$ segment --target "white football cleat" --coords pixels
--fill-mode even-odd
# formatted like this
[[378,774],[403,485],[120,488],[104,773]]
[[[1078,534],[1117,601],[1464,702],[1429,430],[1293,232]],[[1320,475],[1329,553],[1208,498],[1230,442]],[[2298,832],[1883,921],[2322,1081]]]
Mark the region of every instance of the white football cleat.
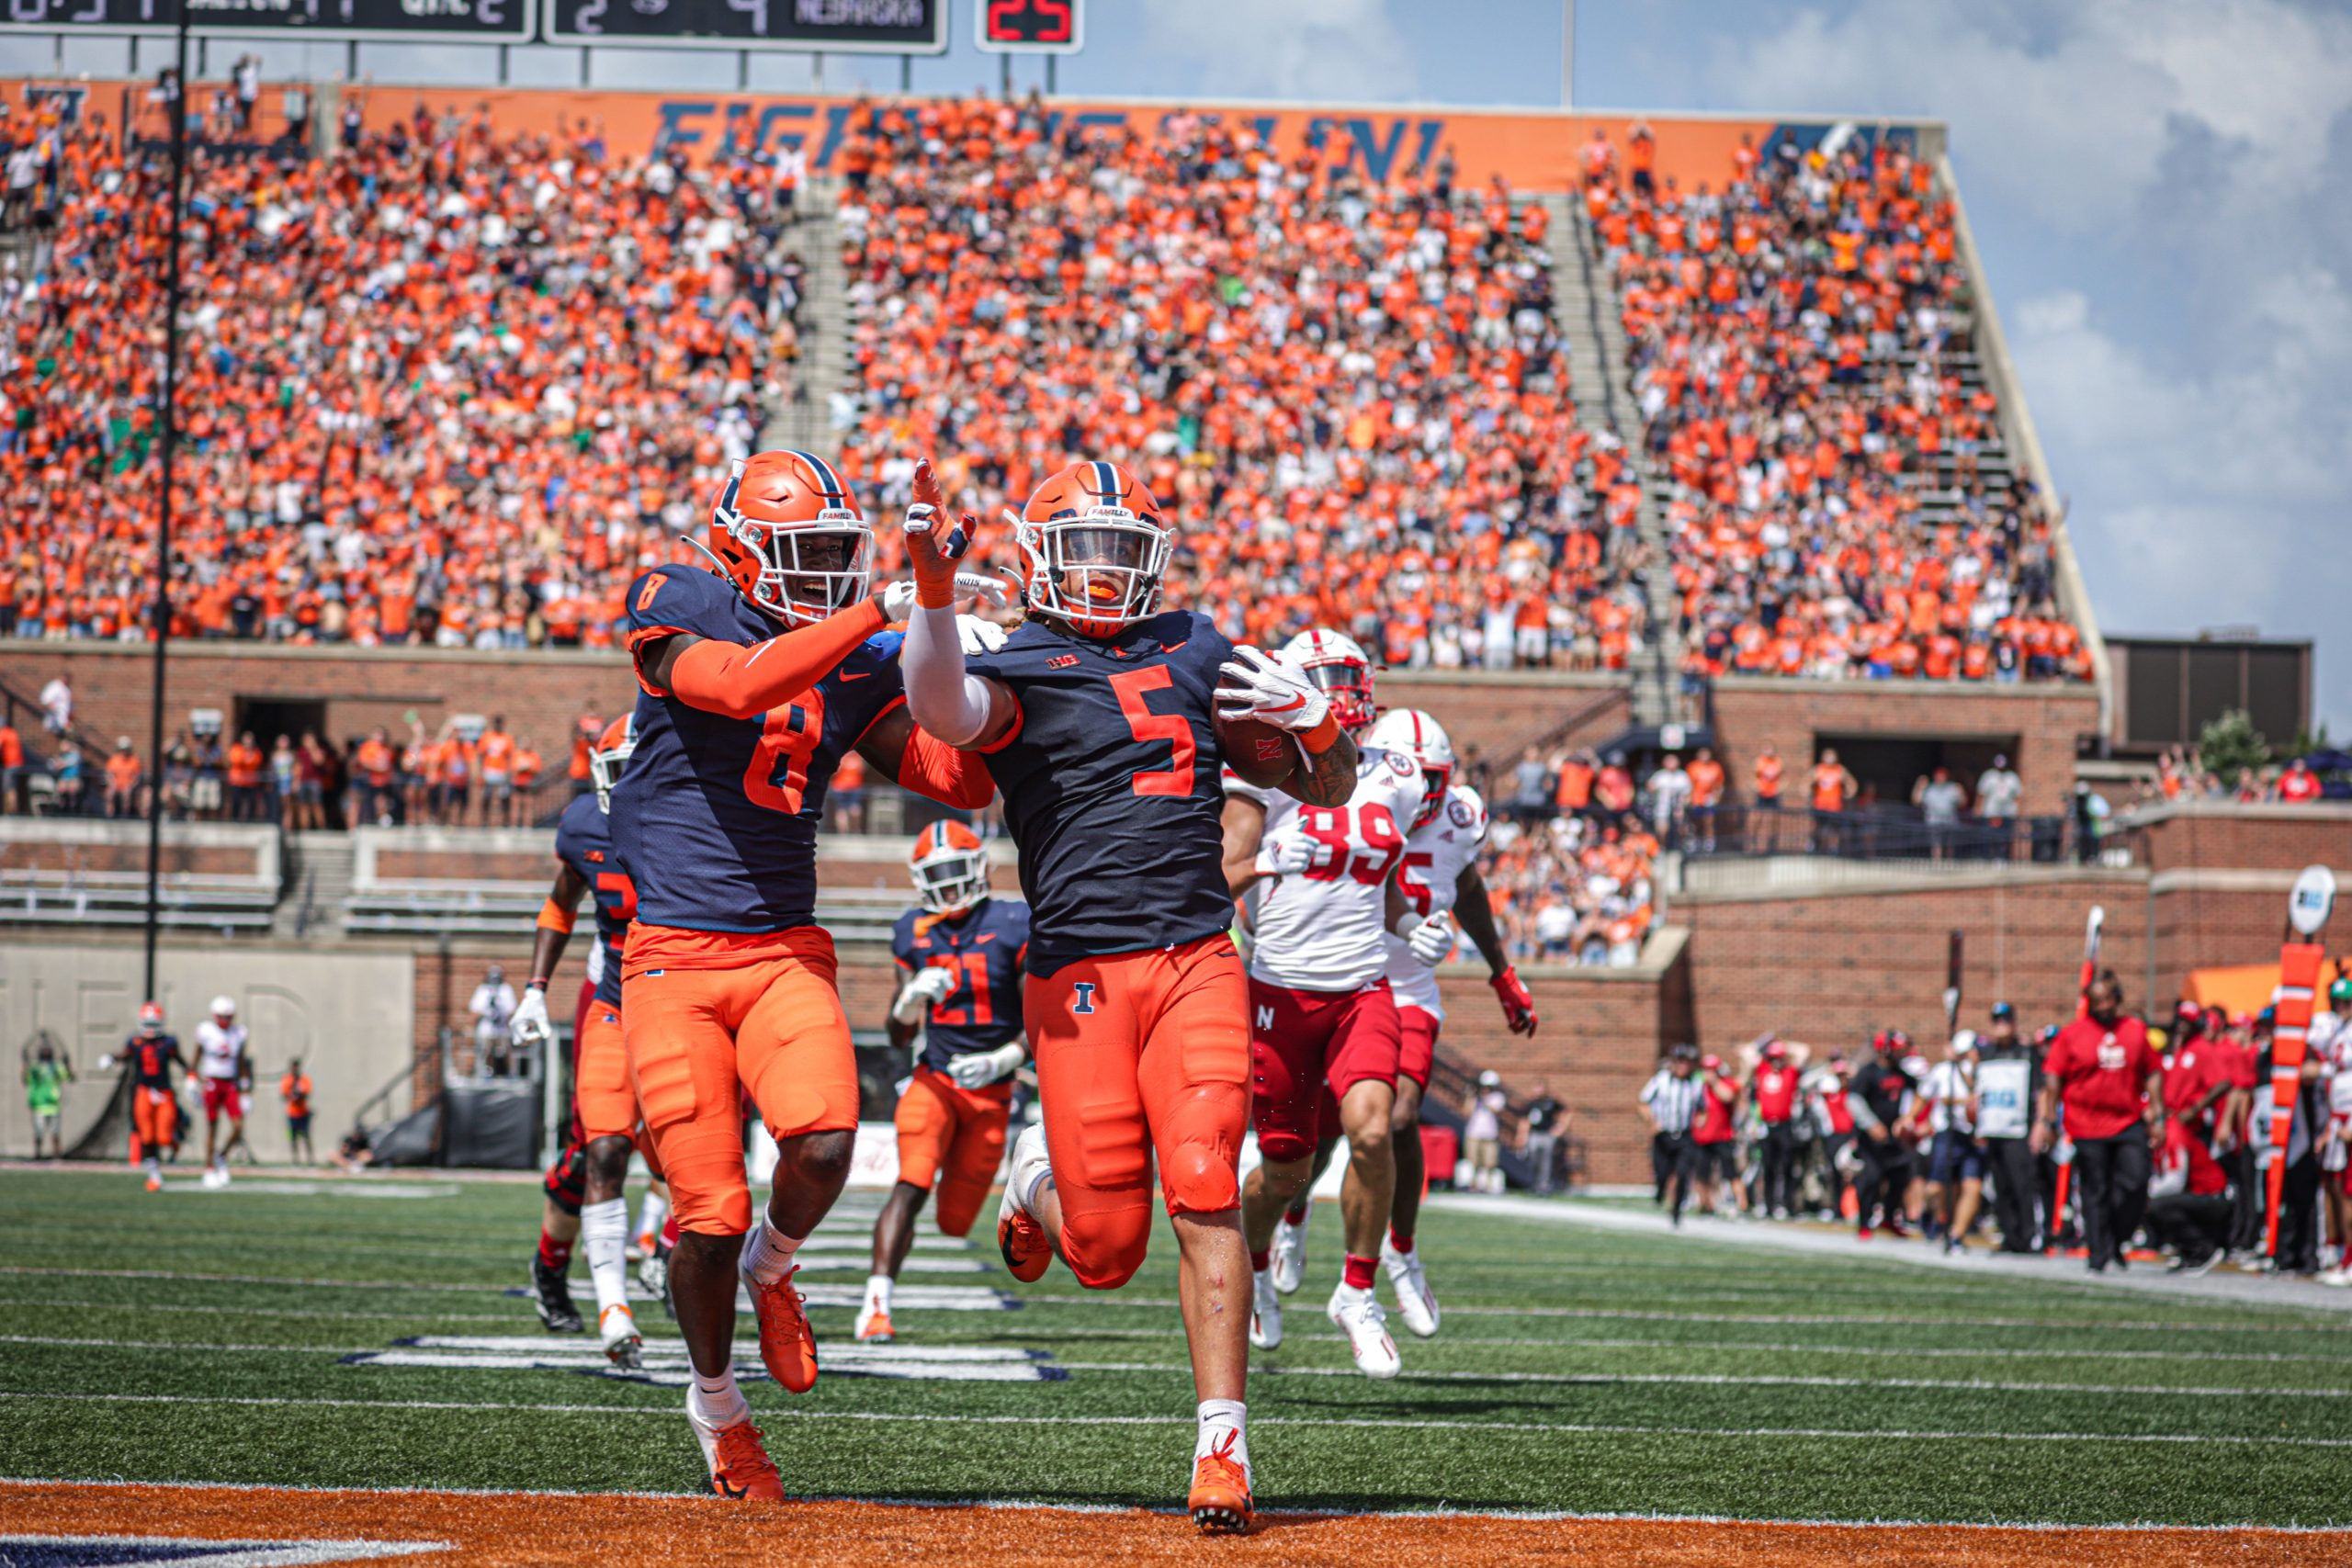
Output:
[[1400,1254],[1384,1238],[1380,1258],[1396,1294],[1398,1311],[1409,1330],[1421,1338],[1432,1337],[1439,1330],[1442,1314],[1436,1298],[1428,1284],[1418,1250]]
[[895,1332],[889,1310],[870,1293],[865,1298],[854,1324],[854,1340],[865,1344],[888,1344],[894,1341]]
[[[1306,1220],[1303,1219],[1294,1226],[1285,1213],[1278,1221],[1271,1249],[1271,1272],[1275,1289],[1283,1294],[1296,1293],[1303,1282]],[[1313,1209],[1310,1203],[1306,1214],[1311,1219]]]
[[1253,1273],[1253,1304],[1249,1335],[1250,1344],[1257,1348],[1270,1350],[1280,1347],[1283,1337],[1283,1307],[1273,1282],[1273,1271],[1270,1270]]
[[1351,1289],[1343,1280],[1335,1290],[1327,1310],[1330,1320],[1347,1336],[1356,1366],[1368,1376],[1379,1380],[1394,1379],[1401,1370],[1401,1359],[1385,1325],[1385,1314],[1372,1290]]
[[600,1315],[600,1334],[605,1352],[612,1366],[633,1371],[642,1367],[642,1337],[635,1324],[632,1310],[623,1303],[605,1307]]

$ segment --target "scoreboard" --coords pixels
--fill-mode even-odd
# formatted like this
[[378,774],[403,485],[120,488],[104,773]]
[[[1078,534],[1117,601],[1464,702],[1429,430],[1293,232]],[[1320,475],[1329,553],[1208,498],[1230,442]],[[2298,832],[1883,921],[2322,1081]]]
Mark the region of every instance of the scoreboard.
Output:
[[1079,52],[1083,41],[1083,0],[975,0],[976,46],[986,52],[1057,54]]
[[945,24],[949,0],[546,0],[542,37],[548,43],[718,50],[776,47],[816,52],[942,53],[946,50]]
[[533,0],[0,0],[0,26],[75,34],[162,35],[176,28],[185,4],[191,28],[207,36],[356,41],[518,43],[529,41],[534,33]]

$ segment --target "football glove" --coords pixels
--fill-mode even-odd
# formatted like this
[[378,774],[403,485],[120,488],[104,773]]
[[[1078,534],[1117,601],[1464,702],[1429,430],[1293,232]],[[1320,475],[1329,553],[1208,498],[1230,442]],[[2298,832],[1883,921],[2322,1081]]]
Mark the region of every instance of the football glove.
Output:
[[1514,967],[1507,965],[1501,972],[1491,976],[1489,983],[1500,1001],[1510,1032],[1515,1034],[1532,1035],[1536,1031],[1538,1021],[1532,995],[1517,975]]
[[959,615],[956,619],[959,640],[962,650],[967,656],[997,651],[1004,646],[1007,633],[1001,626],[974,615]]
[[946,1072],[959,1087],[967,1089],[977,1089],[1000,1081],[1013,1073],[1026,1057],[1022,1044],[1012,1043],[990,1051],[960,1054],[950,1057]]
[[1296,874],[1306,871],[1315,863],[1316,850],[1314,843],[1296,834],[1278,833],[1263,840],[1253,863],[1253,869],[1264,875],[1274,876]]
[[1421,964],[1433,967],[1443,961],[1456,945],[1456,929],[1449,911],[1440,910],[1427,917],[1408,915],[1396,932],[1404,939],[1412,956]]
[[[918,585],[908,581],[885,585],[878,596],[887,621],[896,624],[905,621],[920,603]],[[958,572],[953,575],[954,593],[958,596],[978,594],[999,605],[1008,602],[1006,586],[1001,580],[978,573]],[[973,651],[967,636],[964,640],[967,652]]]
[[899,1022],[912,1024],[922,1021],[932,1005],[944,999],[956,987],[955,976],[944,967],[929,966],[913,976],[902,988],[893,1006],[892,1014]]
[[510,1035],[514,1044],[525,1049],[536,1049],[544,1045],[553,1038],[553,1032],[546,1004],[544,986],[534,983],[526,987],[510,1021]]
[[1258,648],[1245,644],[1234,647],[1234,658],[1220,666],[1221,682],[1215,694],[1218,715],[1227,718],[1252,718],[1297,734],[1315,730],[1329,714],[1329,699],[1299,671],[1278,661]]

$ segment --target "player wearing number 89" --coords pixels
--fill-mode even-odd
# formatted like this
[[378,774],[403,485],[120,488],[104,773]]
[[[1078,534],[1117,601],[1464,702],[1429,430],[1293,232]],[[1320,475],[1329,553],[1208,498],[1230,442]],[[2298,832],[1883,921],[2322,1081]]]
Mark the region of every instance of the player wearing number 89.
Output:
[[[642,691],[634,715],[638,746],[613,797],[614,848],[639,897],[623,961],[623,1032],[639,1106],[670,1185],[681,1238],[670,1262],[672,1294],[694,1370],[686,1404],[718,1491],[731,1496],[781,1497],[781,1483],[732,1375],[738,1263],[758,1315],[763,1363],[787,1390],[806,1391],[818,1374],[815,1347],[790,1278],[793,1254],[835,1201],[848,1172],[858,1109],[857,1076],[829,935],[815,924],[815,844],[828,782],[852,748],[887,775],[955,807],[978,807],[994,793],[982,770],[914,729],[903,705],[897,649],[881,601],[866,597],[871,530],[831,465],[802,452],[766,452],[738,465],[715,505],[707,547],[717,571],[678,565],[645,573],[628,591],[628,638]],[[773,1192],[756,1230],[745,1179],[740,1104],[748,1092],[780,1147]]]
[[873,1270],[854,1328],[858,1341],[888,1342],[896,1336],[890,1310],[894,1283],[911,1242],[915,1219],[936,1179],[939,1194],[937,1223],[944,1235],[967,1235],[1002,1160],[1013,1075],[1027,1055],[1023,1042],[1022,976],[1029,933],[1028,905],[992,897],[985,845],[962,823],[942,819],[919,834],[910,863],[921,907],[902,913],[893,931],[892,950],[901,984],[887,1025],[892,1046],[902,1049],[922,1030],[922,1054],[895,1111],[899,1177],[876,1223]]
[[1295,739],[1276,775],[1302,796],[1337,805],[1354,782],[1354,749],[1319,690],[1254,649],[1234,649],[1205,616],[1159,606],[1174,533],[1149,491],[1116,464],[1090,460],[1051,476],[1012,520],[1030,618],[996,651],[966,662],[950,620],[953,564],[976,535],[974,519],[949,528],[936,479],[920,466],[906,529],[922,606],[910,620],[905,654],[910,705],[927,731],[981,751],[1003,795],[1033,919],[1024,1002],[1045,1122],[1017,1139],[999,1221],[1000,1247],[1016,1278],[1036,1279],[1057,1254],[1085,1286],[1111,1290],[1132,1278],[1147,1252],[1154,1156],[1180,1247],[1179,1288],[1199,1404],[1189,1509],[1204,1530],[1246,1529],[1252,1510],[1244,1419],[1248,1298],[1238,1168],[1250,1098],[1247,981],[1228,933],[1232,908],[1221,867],[1221,731],[1238,718]]
[[[1353,791],[1334,807],[1308,804],[1227,775],[1223,820],[1228,887],[1248,901],[1253,940],[1250,967],[1254,1087],[1252,1114],[1263,1163],[1246,1184],[1244,1217],[1253,1271],[1252,1342],[1270,1349],[1282,1342],[1282,1318],[1269,1254],[1275,1227],[1291,1201],[1306,1190],[1320,1143],[1344,1133],[1351,1151],[1341,1195],[1349,1256],[1328,1313],[1349,1338],[1357,1367],[1376,1379],[1396,1376],[1400,1362],[1374,1292],[1375,1264],[1390,1212],[1396,1174],[1390,1131],[1400,1045],[1398,1015],[1385,971],[1389,888],[1424,793],[1419,764],[1407,753],[1362,748]],[[1327,694],[1336,718],[1351,731],[1370,726],[1373,713],[1370,661],[1351,638],[1318,628],[1292,638],[1280,658]]]

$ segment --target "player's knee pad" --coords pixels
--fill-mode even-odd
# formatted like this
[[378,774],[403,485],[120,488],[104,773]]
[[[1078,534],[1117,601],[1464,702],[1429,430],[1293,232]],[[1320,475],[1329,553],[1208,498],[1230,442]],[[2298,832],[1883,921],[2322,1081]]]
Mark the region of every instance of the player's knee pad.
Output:
[[1064,1213],[1061,1248],[1066,1262],[1083,1287],[1096,1290],[1118,1289],[1131,1279],[1145,1260],[1152,1220],[1148,1189],[1100,1193],[1061,1189],[1060,1193]]
[[713,1235],[742,1235],[751,1228],[752,1206],[746,1178],[740,1129],[731,1118],[673,1122],[655,1134],[670,1185],[672,1208],[681,1230]]
[[[1162,1181],[1170,1213],[1216,1213],[1239,1206],[1238,1160],[1243,1134],[1249,1119],[1249,1090],[1242,1083],[1216,1082],[1190,1085],[1164,1115],[1165,1145],[1159,1150]],[[1283,1156],[1261,1147],[1269,1160],[1298,1161],[1313,1155],[1313,1143],[1300,1137],[1295,1151]]]
[[568,1144],[545,1174],[543,1188],[548,1200],[563,1213],[576,1218],[583,1205],[586,1170],[584,1153],[579,1143]]

